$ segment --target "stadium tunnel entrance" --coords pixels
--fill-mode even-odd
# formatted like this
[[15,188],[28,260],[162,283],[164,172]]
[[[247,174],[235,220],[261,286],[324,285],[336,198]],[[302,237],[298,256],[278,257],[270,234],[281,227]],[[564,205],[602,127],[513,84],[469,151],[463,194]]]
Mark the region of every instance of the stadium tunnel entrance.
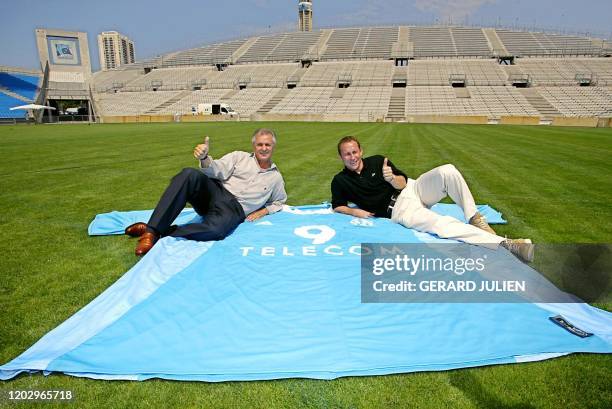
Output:
[[54,110],[45,110],[40,122],[47,123],[72,122],[90,122],[94,120],[94,116],[91,107],[91,103],[89,99],[48,99],[48,105],[56,109]]

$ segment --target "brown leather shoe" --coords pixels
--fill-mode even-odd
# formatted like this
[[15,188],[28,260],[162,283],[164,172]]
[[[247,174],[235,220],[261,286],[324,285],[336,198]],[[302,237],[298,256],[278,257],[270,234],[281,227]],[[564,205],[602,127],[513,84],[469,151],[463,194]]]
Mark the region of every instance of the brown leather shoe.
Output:
[[138,244],[135,250],[136,256],[142,256],[146,254],[154,245],[158,240],[159,236],[154,233],[149,232],[145,232],[138,241]]
[[140,222],[132,224],[125,229],[125,234],[132,237],[139,237],[143,235],[147,230],[147,224]]

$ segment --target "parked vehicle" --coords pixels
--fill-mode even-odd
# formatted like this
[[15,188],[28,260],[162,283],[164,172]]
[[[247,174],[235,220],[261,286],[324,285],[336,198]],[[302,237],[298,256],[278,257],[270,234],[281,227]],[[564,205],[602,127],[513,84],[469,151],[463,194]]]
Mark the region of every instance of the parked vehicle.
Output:
[[238,114],[226,103],[202,103],[192,107],[192,113],[196,114],[209,115],[228,115],[233,116]]

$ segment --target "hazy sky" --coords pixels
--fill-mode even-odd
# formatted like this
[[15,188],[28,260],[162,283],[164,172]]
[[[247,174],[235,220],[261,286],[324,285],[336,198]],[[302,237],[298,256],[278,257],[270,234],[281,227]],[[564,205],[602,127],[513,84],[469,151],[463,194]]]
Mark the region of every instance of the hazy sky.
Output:
[[[190,0],[161,1],[121,0],[74,1],[58,0],[22,0],[0,1],[0,65],[28,68],[39,68],[34,32],[35,28],[52,28],[87,32],[93,69],[99,69],[96,35],[103,31],[117,30],[134,40],[137,60],[213,42],[273,32],[294,31],[297,24],[297,0],[256,0],[226,1]],[[314,28],[373,25],[450,23],[472,25],[551,29],[585,33],[600,37],[612,38],[612,0],[346,0],[313,0]]]

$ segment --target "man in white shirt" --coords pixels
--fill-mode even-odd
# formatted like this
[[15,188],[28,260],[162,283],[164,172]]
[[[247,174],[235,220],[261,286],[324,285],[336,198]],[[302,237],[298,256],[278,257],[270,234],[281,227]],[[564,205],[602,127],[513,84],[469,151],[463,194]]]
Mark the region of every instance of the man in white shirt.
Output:
[[[126,228],[125,234],[140,238],[134,254],[141,256],[147,253],[161,236],[183,237],[188,239],[200,241],[221,240],[231,233],[243,220],[252,221],[280,210],[287,198],[281,173],[272,161],[272,156],[276,143],[276,138],[273,130],[261,128],[254,132],[252,139],[253,153],[234,151],[216,160],[209,156],[209,138],[205,137],[205,142],[196,146],[193,153],[195,158],[199,160],[199,169],[185,168],[175,176],[161,197],[148,223],[137,223]],[[204,222],[172,227],[172,223],[184,208],[189,202],[196,212],[204,217]]]

